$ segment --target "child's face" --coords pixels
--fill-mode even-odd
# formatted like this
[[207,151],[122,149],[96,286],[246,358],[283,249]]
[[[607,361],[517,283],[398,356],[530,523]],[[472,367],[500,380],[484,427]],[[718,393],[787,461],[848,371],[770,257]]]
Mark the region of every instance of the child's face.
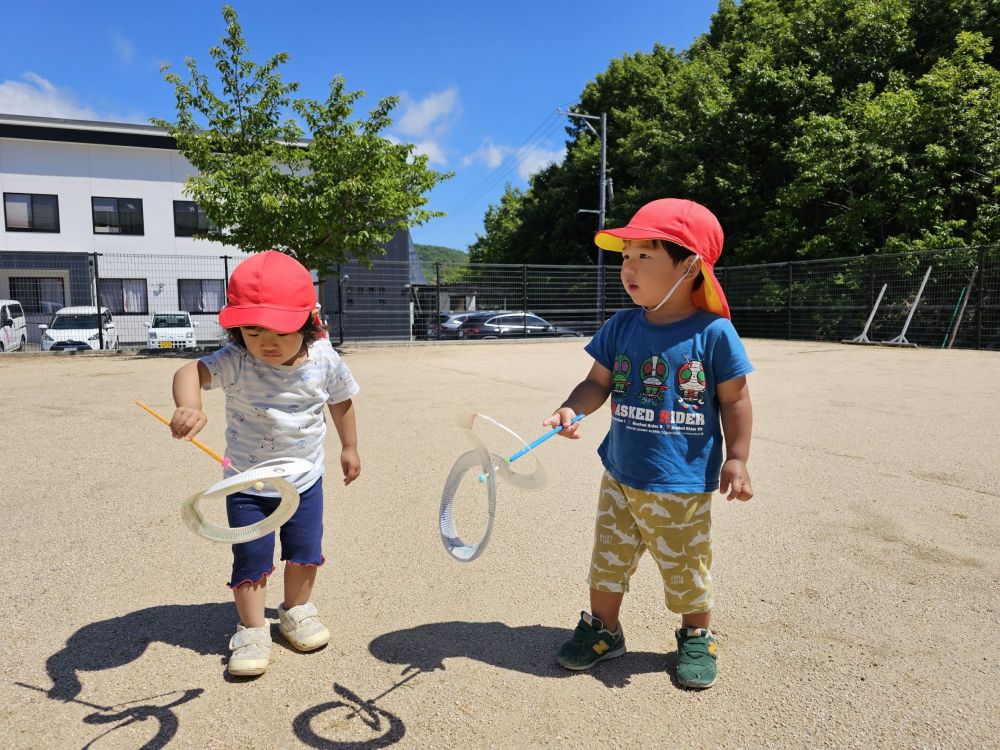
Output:
[[301,351],[304,339],[303,334],[296,332],[284,334],[269,329],[252,326],[244,326],[240,328],[247,349],[252,356],[264,362],[274,365],[292,365]]
[[[687,262],[683,262],[675,266],[673,261],[667,251],[648,240],[631,240],[624,243],[621,279],[624,287],[635,304],[644,307],[655,307],[687,270]],[[683,294],[684,284],[672,294],[671,299],[687,299],[691,294]],[[688,279],[693,283],[694,275],[689,273]]]

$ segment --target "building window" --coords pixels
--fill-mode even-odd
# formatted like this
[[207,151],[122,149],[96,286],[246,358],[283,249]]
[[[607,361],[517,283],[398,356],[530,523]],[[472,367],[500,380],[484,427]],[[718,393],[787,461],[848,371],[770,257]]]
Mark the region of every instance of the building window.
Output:
[[218,313],[222,308],[225,302],[225,289],[223,280],[209,279],[205,280],[193,279],[179,279],[178,284],[178,297],[180,301],[180,310],[195,313]]
[[5,224],[7,231],[38,232],[53,232],[58,233],[60,229],[59,222],[58,199],[57,195],[4,193],[4,202]]
[[11,297],[20,301],[27,313],[44,314],[52,314],[65,305],[65,298],[64,279],[55,277],[24,277],[10,276],[9,281],[9,288]]
[[100,279],[99,286],[100,305],[106,307],[114,314],[144,314],[148,313],[147,279]]
[[175,201],[173,202],[175,237],[192,237],[197,233],[203,233],[216,229],[197,203],[193,201]]
[[142,199],[93,197],[92,202],[94,234],[101,234],[144,235],[143,208]]

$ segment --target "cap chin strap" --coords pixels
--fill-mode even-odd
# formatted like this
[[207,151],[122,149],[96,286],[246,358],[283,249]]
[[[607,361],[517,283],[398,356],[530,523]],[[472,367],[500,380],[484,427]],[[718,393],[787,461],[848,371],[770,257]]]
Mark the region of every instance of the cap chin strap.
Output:
[[697,255],[694,260],[690,262],[684,274],[680,277],[656,306],[652,308],[647,307],[643,307],[643,310],[647,312],[654,312],[664,305],[668,301],[680,284],[684,282],[693,269],[699,265]]

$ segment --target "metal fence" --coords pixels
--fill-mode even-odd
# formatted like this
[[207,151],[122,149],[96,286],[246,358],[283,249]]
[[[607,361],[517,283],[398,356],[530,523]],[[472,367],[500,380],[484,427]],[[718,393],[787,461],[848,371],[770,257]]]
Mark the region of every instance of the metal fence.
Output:
[[[982,247],[759,265],[718,267],[716,271],[730,302],[734,326],[745,337],[841,341],[858,338],[863,330],[872,343],[906,343],[928,347],[954,347],[1000,350],[1000,245]],[[429,264],[417,275],[406,261],[376,261],[370,266],[354,263],[333,266],[315,274],[322,311],[334,342],[393,340],[433,340],[444,337],[438,324],[442,313],[475,310],[528,312],[554,325],[591,336],[612,313],[632,306],[613,265],[606,267],[602,290],[596,266]],[[17,299],[27,314],[27,349],[41,349],[42,325],[49,325],[56,310],[69,306],[94,306],[97,299],[114,317],[113,339],[98,343],[133,348],[147,347],[148,324],[156,313],[187,311],[196,324],[198,346],[215,348],[225,337],[216,320],[232,270],[247,256],[240,254],[214,256],[4,251],[0,253],[0,299]],[[505,335],[530,335],[527,329]]]

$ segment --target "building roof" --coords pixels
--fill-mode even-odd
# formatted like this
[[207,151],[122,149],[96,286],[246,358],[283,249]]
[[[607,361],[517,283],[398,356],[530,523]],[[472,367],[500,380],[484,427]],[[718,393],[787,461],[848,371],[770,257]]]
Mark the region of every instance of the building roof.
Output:
[[18,115],[0,113],[0,138],[6,138],[107,145],[114,145],[177,150],[176,143],[164,128],[147,124],[107,122]]
[[[8,114],[0,113],[0,138],[121,146],[178,150],[175,140],[164,128],[150,124],[81,120]],[[304,145],[309,142],[305,140],[300,144]]]

